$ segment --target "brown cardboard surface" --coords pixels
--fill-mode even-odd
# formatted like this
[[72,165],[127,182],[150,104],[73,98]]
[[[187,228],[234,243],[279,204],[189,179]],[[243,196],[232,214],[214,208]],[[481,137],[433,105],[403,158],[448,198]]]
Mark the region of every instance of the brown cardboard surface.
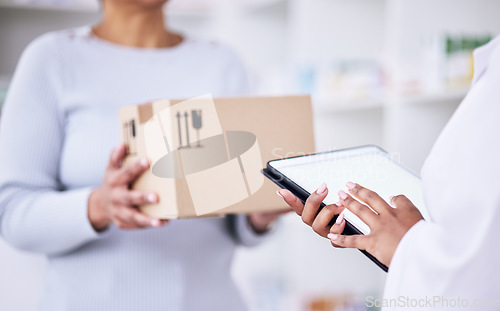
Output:
[[[190,116],[183,116],[175,115],[175,107],[186,107],[190,109],[201,103],[194,100],[161,100],[141,105],[125,107],[120,110],[120,121],[122,128],[122,141],[128,145],[128,154],[124,163],[126,165],[143,157],[152,159],[153,149],[160,145],[154,160],[167,150],[171,158],[178,159],[180,170],[172,169],[168,178],[156,176],[151,169],[142,175],[132,187],[138,190],[153,191],[159,194],[159,203],[139,207],[143,212],[151,216],[166,219],[220,215],[234,213],[246,213],[281,210],[287,208],[284,203],[275,193],[277,187],[261,175],[260,170],[265,167],[267,161],[278,158],[306,154],[314,152],[312,110],[309,96],[286,96],[284,97],[262,97],[216,98],[213,101],[219,125],[207,125],[198,132],[186,129],[190,137],[181,136]],[[210,165],[209,169],[198,169],[195,148],[198,141],[211,142],[226,146],[227,157],[222,165]],[[167,147],[161,146],[161,135],[150,130],[156,124],[161,124],[161,132],[165,138]],[[191,140],[192,148],[183,148],[181,141]],[[203,110],[204,115],[214,115],[213,110]],[[210,148],[207,145],[202,147],[206,155]],[[241,145],[240,141],[249,141],[248,147]],[[227,205],[221,209],[217,207],[220,202]],[[165,117],[168,113],[171,118],[165,122]],[[261,162],[255,159],[260,152]],[[220,154],[214,157],[215,161],[220,158]],[[159,122],[152,122],[154,118],[158,118]],[[203,182],[207,183],[207,190],[203,186]],[[196,134],[202,138],[196,141]],[[146,130],[148,137],[144,137]]]

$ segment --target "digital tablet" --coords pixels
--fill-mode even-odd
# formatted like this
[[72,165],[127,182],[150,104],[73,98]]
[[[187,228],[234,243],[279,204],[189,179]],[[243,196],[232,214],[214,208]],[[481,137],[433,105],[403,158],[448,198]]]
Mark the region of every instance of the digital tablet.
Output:
[[[420,211],[424,219],[429,219],[428,213],[425,207],[420,179],[417,175],[401,165],[397,156],[389,154],[377,146],[363,146],[351,148],[269,161],[263,173],[274,182],[281,187],[289,190],[304,202],[310,194],[314,192],[322,183],[326,183],[330,192],[323,202],[322,206],[333,204],[339,201],[338,190],[346,190],[346,184],[349,180],[376,192],[383,198],[387,200],[392,195],[403,194],[409,198]],[[361,219],[345,208],[343,213],[346,220],[346,229],[343,234],[369,234],[370,229]],[[387,268],[368,253],[363,252],[386,272]]]

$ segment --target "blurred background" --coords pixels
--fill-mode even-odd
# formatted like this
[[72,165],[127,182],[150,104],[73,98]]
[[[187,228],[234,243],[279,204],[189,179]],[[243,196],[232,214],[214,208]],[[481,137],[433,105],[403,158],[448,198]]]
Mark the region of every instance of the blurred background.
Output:
[[[493,0],[172,0],[167,9],[169,25],[185,34],[220,41],[230,45],[239,52],[247,66],[255,94],[264,95],[312,94],[314,112],[317,150],[321,151],[364,144],[376,144],[395,154],[403,164],[418,172],[438,135],[466,93],[473,74],[472,50],[488,41],[500,32],[500,1]],[[279,229],[265,244],[255,248],[239,250],[233,268],[233,274],[243,292],[251,310],[315,310],[366,310],[366,296],[380,297],[386,274],[357,251],[333,249],[328,241],[318,237],[294,215],[286,215]],[[20,54],[30,41],[44,32],[95,23],[99,18],[98,0],[0,0],[0,108]],[[13,250],[0,239],[0,310],[32,311],[36,306],[41,288],[45,261],[42,257]]]

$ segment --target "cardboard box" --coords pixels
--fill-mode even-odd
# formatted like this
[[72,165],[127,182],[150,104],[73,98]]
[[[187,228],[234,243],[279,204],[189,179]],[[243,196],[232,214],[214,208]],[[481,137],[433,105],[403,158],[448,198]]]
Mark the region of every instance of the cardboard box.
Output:
[[125,107],[120,110],[122,140],[128,147],[125,165],[144,157],[151,161],[151,169],[140,177],[132,187],[137,190],[153,191],[159,194],[159,203],[141,206],[141,211],[150,216],[165,219],[208,216],[281,210],[287,208],[283,201],[275,194],[277,187],[260,173],[270,159],[314,153],[312,110],[309,96],[222,98],[213,99],[209,95],[186,100],[160,100],[140,105]]

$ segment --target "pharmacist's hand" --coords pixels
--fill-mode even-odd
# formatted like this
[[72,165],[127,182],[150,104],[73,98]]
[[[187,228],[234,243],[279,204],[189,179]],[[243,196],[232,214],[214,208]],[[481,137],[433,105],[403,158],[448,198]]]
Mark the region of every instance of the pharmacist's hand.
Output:
[[271,227],[274,222],[282,215],[289,213],[292,210],[286,210],[282,211],[272,212],[257,213],[249,214],[248,219],[253,229],[257,233],[264,233],[268,231]]
[[347,236],[334,233],[328,235],[334,245],[338,247],[355,248],[366,251],[374,256],[381,262],[389,267],[394,253],[399,243],[408,230],[423,218],[419,211],[407,197],[400,195],[390,198],[390,202],[394,207],[390,205],[376,193],[357,184],[350,182],[346,184],[350,194],[343,191],[339,191],[340,202],[348,209],[356,215],[370,227],[370,235],[357,235]]
[[345,208],[339,203],[325,206],[319,211],[321,204],[328,194],[328,189],[326,184],[322,184],[315,192],[310,195],[304,204],[288,190],[284,189],[279,190],[278,193],[285,201],[302,219],[304,223],[312,227],[315,232],[321,236],[326,238],[332,228],[335,232],[342,233],[345,226],[345,222],[342,216],[337,217],[337,221],[339,223],[330,228],[330,223],[335,216],[340,214]]
[[138,211],[137,206],[150,203],[155,203],[159,200],[157,194],[149,192],[135,191],[130,189],[130,185],[145,171],[149,168],[149,163],[147,159],[142,159],[132,164],[126,166],[122,166],[122,161],[125,155],[126,149],[123,143],[112,152],[101,186],[93,191],[89,197],[88,216],[91,223],[95,230],[100,231],[105,230],[112,222],[118,227],[124,229],[133,229],[151,227],[160,227],[164,222],[158,219],[151,218]]

